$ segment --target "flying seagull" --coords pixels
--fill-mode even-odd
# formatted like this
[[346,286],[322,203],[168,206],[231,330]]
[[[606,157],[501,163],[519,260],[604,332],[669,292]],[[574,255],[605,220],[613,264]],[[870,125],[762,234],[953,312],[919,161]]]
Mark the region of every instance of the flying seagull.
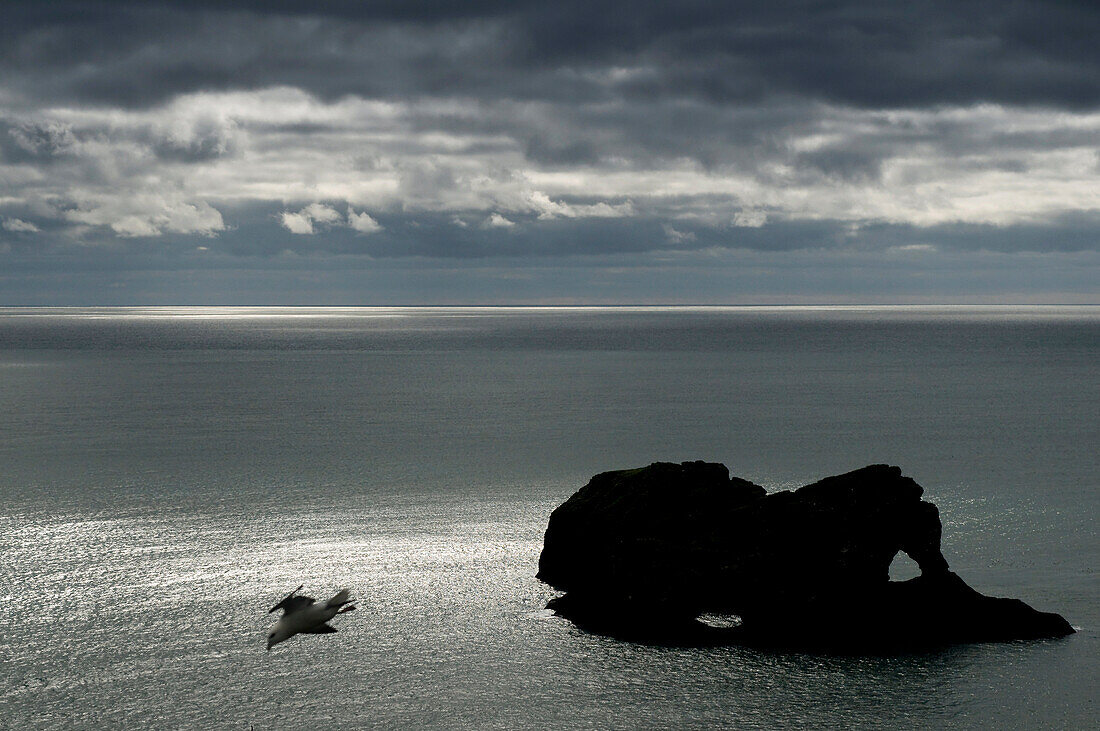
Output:
[[338,630],[326,623],[338,614],[355,610],[355,606],[350,604],[350,590],[344,589],[325,602],[317,604],[314,598],[296,594],[305,585],[301,585],[269,610],[269,614],[281,608],[283,613],[269,633],[267,639],[267,650],[299,633],[314,634],[324,634],[333,633]]

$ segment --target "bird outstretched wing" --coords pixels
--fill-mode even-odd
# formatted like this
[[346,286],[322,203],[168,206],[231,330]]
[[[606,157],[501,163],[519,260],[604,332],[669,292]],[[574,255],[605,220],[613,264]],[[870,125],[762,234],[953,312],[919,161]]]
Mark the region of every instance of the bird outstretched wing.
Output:
[[300,585],[269,610],[270,614],[279,609],[284,609],[284,614],[298,611],[313,604],[316,599],[306,596],[299,596],[295,594],[305,585]]
[[279,604],[284,610],[284,614],[289,614],[303,609],[315,603],[315,599],[307,596],[294,596],[283,601]]

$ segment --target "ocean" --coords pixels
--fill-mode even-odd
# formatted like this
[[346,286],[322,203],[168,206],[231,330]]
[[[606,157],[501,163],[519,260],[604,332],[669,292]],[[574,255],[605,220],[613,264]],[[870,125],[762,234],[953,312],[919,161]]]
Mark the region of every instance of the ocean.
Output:
[[[219,308],[0,308],[0,728],[292,729],[307,723],[332,728],[620,729],[759,728],[1095,728],[1099,726],[1100,588],[1095,571],[1100,552],[1100,307]],[[963,646],[935,652],[879,657],[643,646],[584,633],[543,609],[554,592],[534,579],[548,513],[599,471],[694,459],[716,461],[775,492],[872,463],[893,463],[922,484],[944,520],[943,550],[952,568],[977,589],[1061,613],[1080,631],[1065,640]],[[350,587],[359,610],[336,619],[337,635],[299,636],[265,652],[270,606],[303,582],[303,593],[322,597]]]

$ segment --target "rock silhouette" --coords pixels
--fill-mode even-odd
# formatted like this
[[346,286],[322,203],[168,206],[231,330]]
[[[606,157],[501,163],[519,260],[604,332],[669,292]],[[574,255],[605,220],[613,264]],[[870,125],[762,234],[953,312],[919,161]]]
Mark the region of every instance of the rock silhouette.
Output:
[[[644,468],[599,474],[550,515],[537,577],[564,593],[548,605],[584,629],[632,640],[682,644],[737,643],[805,649],[875,651],[960,643],[1061,637],[1074,631],[1062,616],[1035,610],[1019,600],[983,596],[951,571],[940,550],[941,526],[936,505],[921,500],[924,488],[892,466],[873,465],[790,491],[769,494],[759,485],[731,476],[723,464],[686,461],[682,464],[656,463]],[[912,557],[922,574],[905,582],[890,582],[889,566],[899,550]],[[697,620],[703,613],[732,617],[720,629]]]

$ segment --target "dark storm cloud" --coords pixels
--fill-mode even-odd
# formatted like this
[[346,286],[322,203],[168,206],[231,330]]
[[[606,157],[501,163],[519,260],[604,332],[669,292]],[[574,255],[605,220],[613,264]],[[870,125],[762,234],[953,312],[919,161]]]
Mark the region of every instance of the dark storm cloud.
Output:
[[[7,2],[5,5],[0,70],[26,95],[133,105],[154,104],[186,91],[292,85],[329,99],[349,93],[378,98],[432,94],[560,101],[607,99],[696,99],[719,105],[750,101],[779,94],[865,107],[992,102],[1090,108],[1100,103],[1100,10],[1095,3],[1027,0],[1012,3],[981,1],[713,3],[694,0],[673,3],[569,2],[181,2]],[[616,80],[597,73],[612,68],[645,70]]]
[[691,260],[697,275],[710,261],[758,262],[760,276],[782,278],[786,261],[807,282],[829,266],[838,271],[872,260],[902,279],[908,269],[942,273],[951,261],[1020,260],[1021,273],[1043,258],[1094,262],[1100,245],[1100,5],[1046,0],[712,2],[487,1],[12,0],[0,19],[0,257],[56,283],[78,268],[108,274],[123,261],[162,272],[271,267],[309,272],[352,260],[398,267],[495,271],[495,277],[557,259],[563,271],[607,267],[652,267],[639,281],[659,281],[665,263]]

